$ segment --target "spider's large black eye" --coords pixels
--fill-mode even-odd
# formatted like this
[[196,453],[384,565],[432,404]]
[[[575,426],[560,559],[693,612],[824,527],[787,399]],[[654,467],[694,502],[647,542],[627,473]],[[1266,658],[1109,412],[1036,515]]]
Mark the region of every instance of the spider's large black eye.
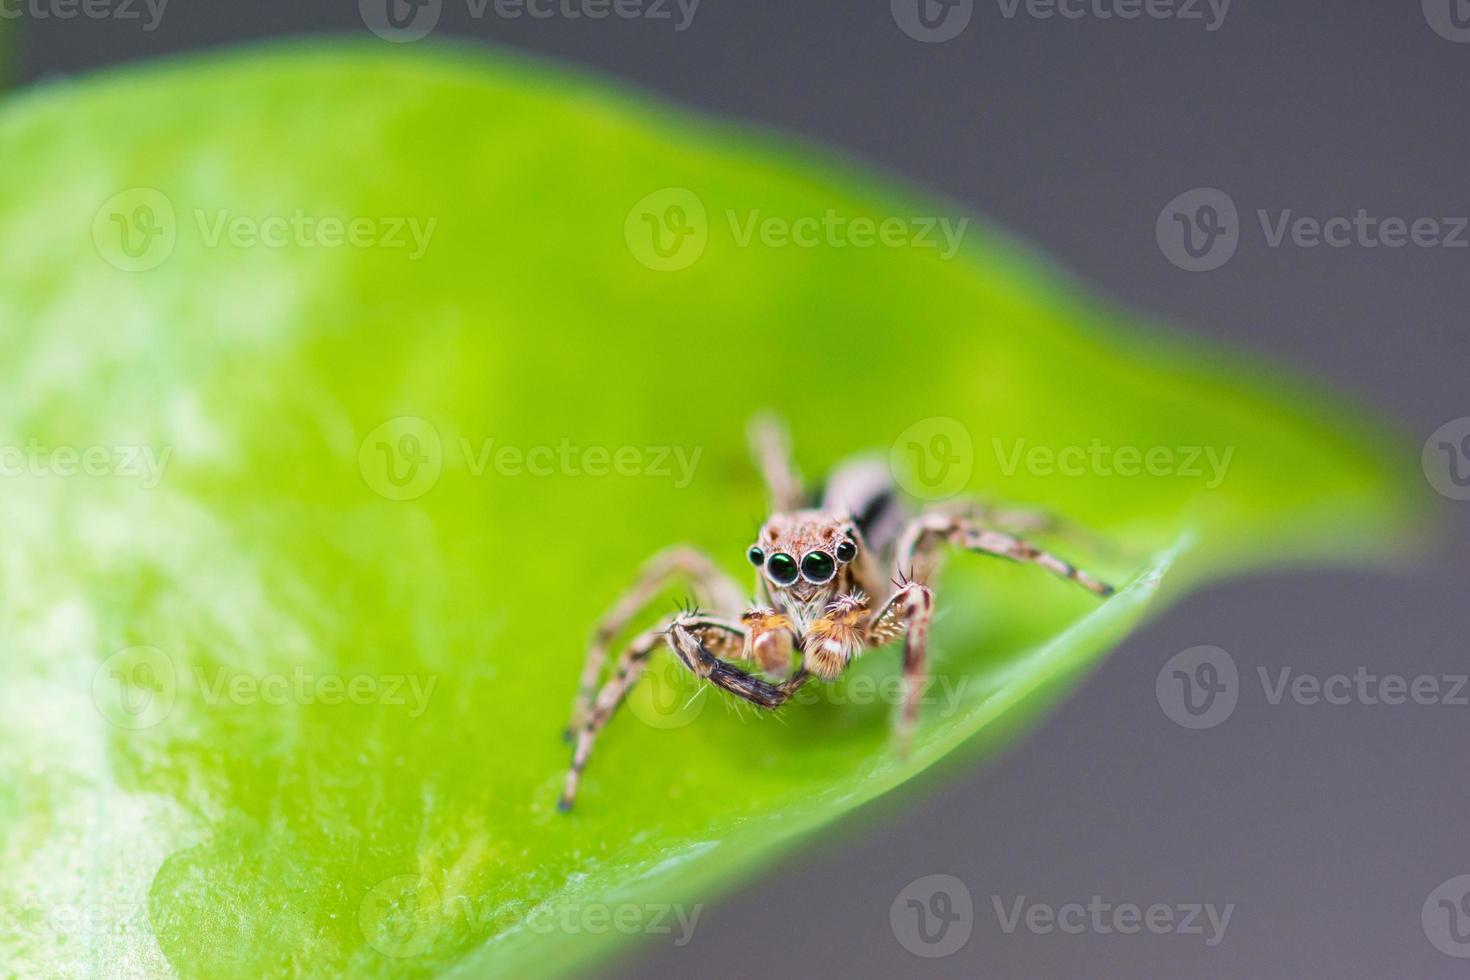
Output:
[[814,551],[805,555],[801,564],[802,575],[811,583],[820,584],[830,581],[835,573],[835,563],[831,555],[821,551]]
[[851,562],[856,556],[857,550],[855,543],[849,540],[845,540],[838,544],[835,550],[835,554],[838,561],[845,563]]
[[796,560],[789,554],[778,552],[770,556],[766,564],[766,570],[772,581],[779,585],[789,585],[796,581],[798,574],[798,566]]
[[747,556],[749,560],[754,566],[759,567],[764,563],[765,559],[764,551],[759,546],[753,546],[747,551]]

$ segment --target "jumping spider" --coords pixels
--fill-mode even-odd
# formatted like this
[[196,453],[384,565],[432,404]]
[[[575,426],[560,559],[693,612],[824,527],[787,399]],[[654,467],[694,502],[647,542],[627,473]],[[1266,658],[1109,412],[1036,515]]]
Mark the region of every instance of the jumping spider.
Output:
[[[746,555],[758,571],[759,605],[746,607],[744,590],[703,554],[685,545],[665,550],[648,562],[636,583],[603,618],[593,633],[567,734],[576,744],[558,809],[570,810],[595,740],[663,643],[692,674],[762,709],[777,709],[809,680],[834,681],[863,650],[903,638],[904,700],[894,725],[901,749],[908,747],[926,671],[926,644],[935,603],[927,582],[947,546],[1034,564],[1106,598],[1114,589],[1010,532],[1055,529],[1055,521],[1035,512],[979,506],[941,506],[911,518],[897,492],[886,460],[862,456],[837,467],[823,490],[808,496],[792,460],[785,430],[772,419],[757,419],[751,428],[752,449],[769,491],[773,511]],[[597,689],[612,642],[636,616],[677,579],[687,580],[700,607],[691,607],[637,636],[622,652],[610,677]],[[751,664],[772,681],[734,666],[733,660]]]

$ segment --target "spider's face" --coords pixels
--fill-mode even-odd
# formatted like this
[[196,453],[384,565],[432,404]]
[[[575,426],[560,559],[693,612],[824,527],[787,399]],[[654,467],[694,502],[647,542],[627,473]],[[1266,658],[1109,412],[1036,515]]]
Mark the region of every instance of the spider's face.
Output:
[[860,545],[859,535],[851,519],[823,511],[801,511],[775,515],[762,527],[758,540],[748,551],[748,558],[760,571],[773,596],[788,596],[798,604],[807,605],[826,602],[850,576],[847,567],[858,557]]

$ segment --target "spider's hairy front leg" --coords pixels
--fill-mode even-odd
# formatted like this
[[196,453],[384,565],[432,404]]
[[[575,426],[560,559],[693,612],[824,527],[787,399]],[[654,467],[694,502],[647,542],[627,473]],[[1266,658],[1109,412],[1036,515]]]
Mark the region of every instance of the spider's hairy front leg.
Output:
[[717,621],[712,617],[682,615],[674,619],[667,632],[668,644],[682,663],[698,677],[758,707],[772,709],[780,707],[805,683],[809,676],[805,670],[798,670],[786,681],[776,684],[742,671],[720,655],[720,645],[724,644],[731,650],[736,649],[736,641],[720,632],[744,638],[744,630],[735,624]]
[[568,729],[569,736],[579,728],[585,720],[613,639],[675,579],[682,576],[690,582],[696,602],[703,602],[719,613],[734,615],[744,602],[742,589],[706,556],[692,547],[680,545],[662,551],[647,562],[633,587],[621,597],[595,627],[589,645]]
[[916,578],[927,578],[937,562],[939,547],[949,544],[977,552],[1037,565],[1060,577],[1074,581],[1096,595],[1106,597],[1113,593],[1113,588],[1067,562],[1015,535],[982,526],[966,516],[934,511],[916,519],[901,538],[896,564],[900,573]]
[[636,638],[618,658],[612,675],[583,712],[575,732],[576,744],[558,808],[564,812],[570,809],[575,798],[581,773],[587,762],[596,738],[643,672],[650,656],[664,640],[665,629],[648,630]]
[[572,807],[580,780],[596,739],[646,668],[648,659],[661,642],[666,642],[681,662],[698,676],[760,707],[775,709],[789,699],[806,680],[806,675],[799,671],[783,684],[772,684],[741,672],[723,658],[739,655],[746,641],[745,631],[737,624],[724,618],[685,612],[674,618],[665,629],[651,630],[639,636],[619,658],[613,674],[598,693],[577,733],[577,741],[558,808],[564,812]]
[[807,504],[807,500],[801,476],[793,460],[788,432],[779,419],[769,414],[760,414],[753,418],[749,427],[749,438],[752,453],[768,488],[772,509],[777,512],[798,510]]
[[934,609],[932,590],[919,582],[908,582],[902,586],[872,618],[867,628],[868,639],[875,645],[886,643],[900,635],[904,637],[903,660],[904,699],[895,726],[900,751],[907,752],[917,717],[919,701],[927,681],[927,640]]

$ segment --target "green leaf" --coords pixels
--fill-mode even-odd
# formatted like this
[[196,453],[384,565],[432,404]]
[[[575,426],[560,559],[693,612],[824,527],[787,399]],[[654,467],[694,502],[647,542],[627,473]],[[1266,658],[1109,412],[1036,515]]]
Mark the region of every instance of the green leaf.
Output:
[[[913,778],[948,754],[968,762],[1013,734],[1162,600],[1208,578],[1284,560],[1361,560],[1404,540],[1410,509],[1377,432],[1322,396],[1266,381],[1263,368],[1129,326],[991,229],[971,222],[956,255],[905,236],[863,247],[854,219],[962,218],[956,207],[895,188],[809,149],[691,117],[518,58],[385,48],[292,48],[122,72],[13,95],[0,114],[0,157],[19,178],[0,184],[0,443],[4,449],[0,557],[0,816],[1,959],[22,974],[240,976],[554,974],[658,926],[651,905],[702,902],[812,831]],[[895,651],[870,651],[843,681],[772,719],[696,690],[665,656],[601,739],[573,814],[553,808],[569,755],[560,738],[590,627],[655,549],[692,541],[740,576],[764,493],[744,450],[744,421],[763,405],[785,414],[808,475],[865,449],[892,454],[909,488],[962,488],[1065,513],[1108,541],[1048,543],[1125,588],[1105,603],[1036,569],[962,554],[936,582],[941,613],[931,638],[937,689],[907,758],[889,742]],[[753,215],[819,234],[816,248],[740,236]],[[1052,473],[1043,452],[1097,445],[1105,456]],[[1155,448],[1155,474],[1112,472]],[[668,232],[669,255],[652,252],[648,216]],[[1222,472],[1193,457],[1199,447],[1230,457]],[[623,474],[595,475],[624,447]],[[643,622],[672,610],[670,593]]]

